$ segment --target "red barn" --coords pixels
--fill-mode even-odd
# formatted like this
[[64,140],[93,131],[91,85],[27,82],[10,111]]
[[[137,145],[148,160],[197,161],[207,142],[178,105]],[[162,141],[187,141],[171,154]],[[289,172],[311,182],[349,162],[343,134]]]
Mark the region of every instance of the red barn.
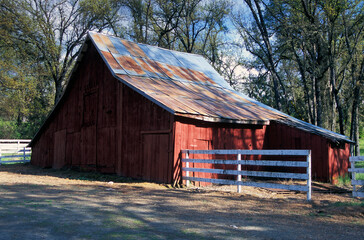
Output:
[[180,181],[181,171],[180,153],[182,149],[312,149],[312,176],[319,180],[328,181],[347,172],[350,140],[346,137],[301,121],[269,107],[233,90],[203,57],[136,43],[96,33],[90,32],[85,42],[64,94],[30,144],[32,148],[32,164],[37,166],[59,168],[72,166],[87,170],[95,170],[106,173],[116,173],[124,176],[160,182],[170,183]]

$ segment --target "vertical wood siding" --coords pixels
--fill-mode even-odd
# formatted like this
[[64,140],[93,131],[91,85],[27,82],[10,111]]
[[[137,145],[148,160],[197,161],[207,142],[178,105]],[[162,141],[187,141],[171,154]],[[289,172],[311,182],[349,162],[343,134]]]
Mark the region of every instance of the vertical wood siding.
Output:
[[[174,165],[173,174],[175,182],[180,182],[182,174],[180,170],[181,165],[181,156],[180,151],[183,149],[261,149],[263,148],[265,131],[266,131],[266,126],[243,125],[233,124],[210,123],[183,118],[177,118],[174,127],[175,134],[174,151]],[[195,177],[209,177],[216,178],[217,174],[199,173],[191,173]],[[190,167],[206,168],[211,167],[211,164],[195,163],[191,163]],[[207,155],[202,156],[196,154],[196,156],[192,155],[189,158],[208,158]],[[199,186],[209,184],[207,183],[198,182]],[[230,156],[220,156],[224,159],[232,158]],[[227,166],[225,167],[234,169],[235,166]],[[221,168],[223,166],[214,166],[217,168]],[[209,156],[209,158],[213,158],[217,156]],[[219,176],[223,178],[228,176]]]
[[67,166],[77,167],[84,170],[95,170],[107,173],[117,173],[125,176],[161,182],[172,182],[172,174],[173,140],[172,136],[173,116],[158,106],[154,104],[121,83],[113,77],[94,47],[91,44],[70,82],[65,95],[46,124],[45,128],[39,138],[33,144],[32,164],[45,167],[61,168]]
[[[181,160],[180,150],[185,149],[312,149],[312,175],[314,179],[322,181],[333,181],[338,175],[342,175],[347,172],[348,167],[349,149],[349,143],[342,146],[334,146],[328,139],[288,126],[273,122],[269,125],[260,127],[248,125],[218,124],[205,123],[195,120],[178,118],[175,124],[175,137],[174,168],[173,174],[176,181],[179,181],[182,174],[179,167],[181,165],[180,158]],[[197,177],[202,177],[217,178],[213,175],[206,176],[207,173],[190,173]],[[199,163],[189,163],[194,167],[202,167],[200,168],[212,167]],[[292,161],[301,160],[296,157],[280,157],[280,159]],[[305,169],[293,168],[288,171],[300,172]],[[201,158],[201,156],[195,156],[191,155],[190,158]],[[231,156],[226,156],[222,159],[231,159]],[[245,159],[252,159],[249,155]],[[222,168],[222,166],[215,166],[215,168]],[[281,171],[288,169],[278,169]],[[228,176],[218,176],[226,178]],[[272,170],[264,168],[263,170]]]

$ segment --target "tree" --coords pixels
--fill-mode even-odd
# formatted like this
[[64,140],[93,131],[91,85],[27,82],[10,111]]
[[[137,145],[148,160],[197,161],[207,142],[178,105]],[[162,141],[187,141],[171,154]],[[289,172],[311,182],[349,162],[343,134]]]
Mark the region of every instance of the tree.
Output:
[[253,55],[258,58],[268,71],[269,71],[273,85],[272,89],[274,93],[274,105],[278,110],[282,110],[282,94],[283,92],[283,100],[285,95],[285,87],[277,69],[277,65],[279,64],[279,59],[276,58],[272,44],[272,39],[273,33],[266,23],[264,2],[259,0],[243,0],[250,12],[252,21],[248,24],[244,19],[242,12],[238,12],[233,15],[233,21],[238,32],[243,40],[247,50]]
[[[248,83],[255,93],[249,91],[250,95],[256,97],[266,103],[276,107],[282,103],[282,110],[299,118],[344,134],[350,133],[350,137],[358,143],[361,120],[360,110],[363,106],[362,94],[363,90],[364,22],[363,6],[362,1],[347,1],[343,0],[329,1],[287,0],[283,1],[275,0],[244,0],[245,6],[250,14],[248,19],[244,19],[245,15],[237,13],[233,15],[234,24],[242,39],[246,48],[255,57],[248,63],[260,73],[249,78]],[[356,154],[359,154],[359,147],[356,143]],[[350,131],[348,131],[348,123],[350,123]],[[283,98],[276,97],[279,93]]]
[[43,63],[48,73],[49,80],[53,81],[55,88],[55,103],[59,100],[65,87],[67,78],[80,50],[80,46],[89,30],[101,31],[111,26],[115,22],[113,19],[116,15],[111,6],[113,2],[106,0],[11,0],[1,0],[1,6],[2,14],[7,15],[12,21],[13,29],[6,29],[11,32],[12,41],[28,46],[35,51],[40,54],[40,59]]

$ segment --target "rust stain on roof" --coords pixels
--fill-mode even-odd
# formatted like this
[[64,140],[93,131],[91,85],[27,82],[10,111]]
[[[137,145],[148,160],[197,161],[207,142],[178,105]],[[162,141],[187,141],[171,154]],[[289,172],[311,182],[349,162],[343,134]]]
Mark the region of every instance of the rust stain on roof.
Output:
[[168,77],[173,78],[174,78],[174,76],[172,72],[165,66],[161,63],[157,62],[154,63],[164,72],[162,73],[165,73]]
[[[191,114],[200,118],[206,117],[230,119],[249,121],[261,121],[277,118],[278,114],[253,103],[236,93],[232,89],[224,87],[219,83],[219,75],[211,70],[206,63],[198,65],[203,59],[198,57],[193,61],[189,62],[185,55],[181,55],[182,61],[178,59],[179,54],[177,51],[169,55],[159,48],[148,47],[148,51],[144,52],[142,48],[137,44],[124,40],[117,39],[99,34],[92,34],[93,39],[101,47],[109,50],[111,53],[100,50],[108,65],[114,70],[123,70],[116,73],[119,78],[137,89],[142,93],[160,103],[164,106],[173,111],[183,114]],[[168,60],[165,56],[177,59]],[[197,55],[191,55],[191,59]],[[148,57],[147,53],[153,55]]]
[[118,69],[116,70],[122,69],[122,68],[115,59],[112,55],[111,53],[103,51],[101,51],[102,54],[105,58],[108,63],[112,69]]
[[133,71],[140,75],[145,74],[145,73],[142,68],[141,68],[137,62],[135,62],[133,58],[129,56],[123,55],[122,56],[118,56],[117,59],[123,68],[130,71]]
[[164,73],[162,69],[160,69],[160,66],[156,63],[158,62],[149,59],[145,59],[146,61],[153,70],[156,73],[161,76],[169,76],[165,73]]
[[96,43],[96,44],[100,46],[100,45],[103,46],[104,46],[104,44],[101,38],[101,35],[93,35],[93,39]]
[[235,101],[232,96],[226,93],[224,89],[219,89],[212,93],[204,85],[184,84],[177,81],[175,83],[176,88],[170,88],[169,80],[154,79],[147,77],[142,77],[119,75],[118,76],[141,91],[146,93],[176,112],[207,116],[207,117],[231,119],[238,119],[246,121],[252,120],[257,121],[265,121],[272,117],[274,117],[270,111],[254,104],[242,104],[241,102]]
[[215,82],[208,77],[202,72],[191,69],[188,70],[192,72],[192,75],[193,73],[196,77],[196,78],[203,82],[209,82],[213,84],[217,84]]
[[144,70],[145,71],[149,72],[150,73],[154,73],[154,70],[141,58],[135,58],[135,59],[140,65]]
[[148,58],[146,54],[144,52],[139,46],[138,44],[125,40],[121,40],[122,43],[131,54],[138,57]]
[[101,38],[103,42],[109,50],[110,52],[115,54],[119,53],[116,48],[115,48],[113,44],[107,36],[103,35],[99,35]]
[[167,66],[173,73],[175,75],[182,79],[189,80],[189,81],[193,80],[190,76],[190,75],[185,73],[179,66],[175,66],[169,65],[167,63]]

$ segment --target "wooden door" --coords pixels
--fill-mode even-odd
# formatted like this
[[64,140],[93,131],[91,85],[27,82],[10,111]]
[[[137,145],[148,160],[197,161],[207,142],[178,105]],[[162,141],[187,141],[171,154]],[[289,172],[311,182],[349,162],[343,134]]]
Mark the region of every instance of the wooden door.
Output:
[[143,146],[142,163],[141,161],[142,169],[142,173],[143,179],[152,181],[161,182],[168,182],[168,174],[170,161],[169,160],[169,134],[142,134],[143,141],[142,142]]
[[66,130],[62,130],[54,133],[54,156],[53,161],[52,168],[57,169],[59,169],[65,166],[66,156]]
[[97,156],[96,145],[97,131],[96,133],[97,123],[98,96],[97,88],[89,91],[84,94],[83,101],[83,114],[81,134],[81,166],[87,169],[92,170],[96,168],[96,162]]

